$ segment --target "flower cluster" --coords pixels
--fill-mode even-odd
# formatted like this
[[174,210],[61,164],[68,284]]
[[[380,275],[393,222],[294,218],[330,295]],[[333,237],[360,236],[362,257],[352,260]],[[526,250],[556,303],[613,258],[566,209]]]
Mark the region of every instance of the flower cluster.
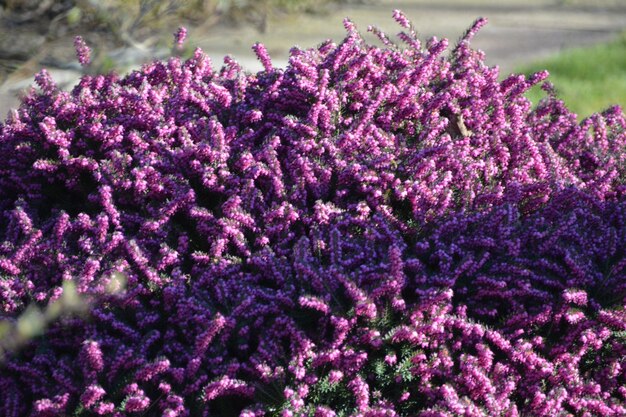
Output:
[[[23,348],[0,352],[0,416],[318,416],[623,416],[626,411],[626,118],[618,106],[580,122],[544,83],[548,96],[534,109],[523,93],[547,77],[547,72],[498,80],[498,68],[485,66],[482,52],[471,49],[468,43],[485,21],[479,18],[446,57],[447,40],[432,39],[423,47],[411,23],[399,10],[392,14],[402,28],[399,46],[378,29],[370,28],[386,46],[367,45],[351,21],[345,20],[347,36],[339,45],[328,41],[313,49],[292,49],[287,69],[275,68],[263,44],[253,46],[265,70],[250,75],[228,56],[219,70],[199,48],[187,61],[154,62],[128,75],[85,75],[72,92],[60,91],[45,71],[36,78],[38,85],[0,127],[0,319],[20,329],[20,316],[30,305],[53,306],[71,281],[90,307],[85,317],[62,314]],[[87,57],[88,47],[77,40],[80,55]],[[184,41],[184,29],[175,38]]]

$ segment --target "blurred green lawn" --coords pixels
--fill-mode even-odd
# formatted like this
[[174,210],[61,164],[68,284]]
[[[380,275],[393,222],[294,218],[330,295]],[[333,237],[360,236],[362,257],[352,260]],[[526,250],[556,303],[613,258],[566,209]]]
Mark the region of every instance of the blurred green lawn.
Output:
[[[558,95],[573,112],[577,113],[579,121],[593,113],[600,112],[613,105],[618,104],[626,109],[626,30],[615,41],[590,47],[572,49],[566,50],[552,57],[517,69],[516,73],[529,74],[546,68],[550,73],[548,80],[554,84]],[[526,94],[535,106],[541,98],[545,97],[546,93],[541,90],[537,85]]]

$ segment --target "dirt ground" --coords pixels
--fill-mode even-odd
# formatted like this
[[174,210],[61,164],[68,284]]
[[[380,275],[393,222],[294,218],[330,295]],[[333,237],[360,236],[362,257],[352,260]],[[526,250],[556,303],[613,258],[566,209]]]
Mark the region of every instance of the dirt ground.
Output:
[[[423,39],[433,36],[448,37],[453,44],[478,16],[489,18],[489,24],[476,36],[473,46],[485,51],[487,64],[500,66],[501,73],[508,74],[518,65],[548,56],[566,48],[588,45],[610,40],[626,28],[626,0],[403,0],[399,1],[379,0],[348,6],[330,8],[315,15],[283,16],[271,18],[266,33],[260,33],[253,27],[205,26],[189,27],[191,45],[200,47],[211,56],[215,66],[220,66],[224,55],[231,55],[247,69],[255,71],[261,68],[250,48],[257,41],[264,43],[270,52],[275,66],[286,66],[290,47],[297,46],[303,48],[312,47],[329,38],[339,43],[346,34],[341,23],[344,17],[349,16],[364,33],[370,24],[379,27],[389,35],[399,32],[400,28],[391,17],[392,9],[401,9],[414,23]],[[17,32],[0,27],[0,119],[4,119],[8,111],[20,104],[16,96],[32,83],[33,75],[45,66],[61,86],[69,89],[82,74],[73,57],[72,35],[61,36],[52,41],[40,34]],[[150,59],[167,55],[168,49],[141,50],[127,48],[113,51],[112,56],[122,66],[133,68]]]

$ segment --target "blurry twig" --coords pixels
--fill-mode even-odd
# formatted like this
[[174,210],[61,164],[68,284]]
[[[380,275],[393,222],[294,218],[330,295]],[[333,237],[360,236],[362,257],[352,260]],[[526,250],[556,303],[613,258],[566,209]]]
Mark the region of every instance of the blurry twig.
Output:
[[46,13],[47,13],[50,8],[54,5],[54,0],[42,0],[40,4],[38,5],[36,9],[28,11],[12,17],[12,20],[16,23],[23,23],[38,19]]
[[[64,281],[61,296],[50,304],[43,310],[33,304],[29,305],[23,313],[15,320],[0,320],[0,364],[5,361],[7,354],[14,353],[27,344],[30,340],[43,334],[49,325],[63,315],[71,314],[78,315],[86,315],[93,304],[93,300],[78,293],[76,289],[76,284],[72,281]],[[126,285],[126,276],[119,272],[113,272],[106,290],[112,295],[123,291]]]

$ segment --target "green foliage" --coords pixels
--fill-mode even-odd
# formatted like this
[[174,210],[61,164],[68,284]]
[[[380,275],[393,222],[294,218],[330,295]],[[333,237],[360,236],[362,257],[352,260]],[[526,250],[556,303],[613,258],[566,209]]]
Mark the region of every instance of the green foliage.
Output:
[[337,413],[339,415],[352,413],[354,410],[353,395],[347,387],[347,385],[344,380],[334,383],[330,383],[328,380],[328,376],[324,376],[314,385],[307,398],[310,405],[311,411],[314,411],[315,407],[319,405],[324,405],[331,406]]
[[[626,106],[626,31],[614,41],[590,47],[567,50],[552,57],[521,68],[520,73],[531,74],[541,69],[547,69],[550,73],[549,81],[553,83],[556,89],[558,97],[564,101],[566,105],[582,119],[611,105],[616,104]],[[546,94],[536,85],[527,93],[527,97],[536,105]]]

